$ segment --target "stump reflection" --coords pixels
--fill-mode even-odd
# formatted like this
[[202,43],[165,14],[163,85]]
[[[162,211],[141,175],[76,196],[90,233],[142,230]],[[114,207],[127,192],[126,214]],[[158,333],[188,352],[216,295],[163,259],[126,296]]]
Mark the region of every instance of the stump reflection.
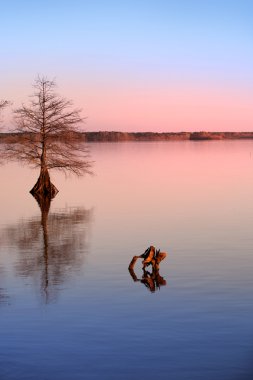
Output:
[[141,279],[137,277],[134,271],[134,269],[129,268],[129,272],[134,282],[139,282],[143,283],[148,290],[153,293],[154,292],[160,289],[161,286],[165,286],[167,284],[165,278],[160,275],[159,270],[157,270],[153,269],[152,272],[150,272],[144,269],[143,272]]

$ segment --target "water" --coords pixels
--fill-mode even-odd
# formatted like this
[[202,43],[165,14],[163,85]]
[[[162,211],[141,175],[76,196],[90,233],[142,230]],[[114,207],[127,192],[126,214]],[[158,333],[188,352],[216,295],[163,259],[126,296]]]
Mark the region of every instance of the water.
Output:
[[[94,176],[79,179],[53,174],[51,178],[60,191],[50,205],[46,204],[40,209],[36,201],[28,192],[36,180],[37,172],[13,164],[1,167],[0,268],[0,379],[44,380],[69,379],[159,379],[182,380],[190,379],[221,380],[252,379],[253,335],[253,237],[252,233],[253,215],[253,141],[189,142],[117,143],[91,144],[92,157],[95,161]],[[141,263],[136,263],[134,280],[128,270],[128,265],[134,255],[142,253],[151,244],[168,253],[168,257],[160,265],[160,284],[153,293],[142,281]]]

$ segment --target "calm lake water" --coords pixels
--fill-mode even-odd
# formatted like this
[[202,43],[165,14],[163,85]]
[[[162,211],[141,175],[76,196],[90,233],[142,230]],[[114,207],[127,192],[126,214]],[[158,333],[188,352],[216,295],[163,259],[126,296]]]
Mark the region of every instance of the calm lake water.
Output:
[[[1,184],[0,247],[0,379],[45,380],[107,379],[226,380],[253,379],[253,223],[253,141],[230,141],[186,142],[117,143],[90,144],[95,175],[78,179],[52,173],[52,182],[61,190],[51,204],[43,204],[41,210],[35,199],[28,192],[37,179],[38,172],[12,164],[0,167]],[[128,265],[134,255],[141,254],[151,244],[169,254],[161,264],[155,292],[142,280],[141,262],[136,262],[134,278],[128,271]]]

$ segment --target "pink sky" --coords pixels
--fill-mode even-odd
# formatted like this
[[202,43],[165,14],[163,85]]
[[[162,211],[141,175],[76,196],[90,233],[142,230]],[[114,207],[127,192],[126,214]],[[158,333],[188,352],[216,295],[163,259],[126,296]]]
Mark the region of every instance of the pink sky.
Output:
[[253,92],[242,88],[238,90],[225,88],[205,87],[191,87],[175,86],[168,89],[156,87],[136,88],[130,86],[120,87],[113,86],[106,88],[101,87],[99,92],[98,88],[89,89],[87,100],[87,107],[83,107],[88,117],[85,128],[88,130],[109,130],[132,131],[195,131],[199,130],[220,131],[249,131],[253,129]]
[[[230,1],[228,6],[226,1],[215,0],[209,1],[184,0],[170,1],[163,0],[151,1],[75,1],[75,6],[69,1],[52,2],[47,0],[34,2],[13,0],[2,4],[1,10],[2,18],[0,27],[4,36],[1,46],[1,60],[0,74],[1,80],[0,99],[10,99],[13,103],[13,108],[19,107],[20,103],[26,103],[33,90],[31,85],[38,74],[56,80],[60,94],[69,99],[73,99],[75,105],[82,108],[87,120],[84,128],[89,131],[104,130],[133,131],[196,131],[200,130],[221,131],[253,131],[253,51],[252,46],[253,34],[252,21],[253,3],[249,1]],[[6,112],[6,124],[10,124],[8,112]]]
[[[187,85],[175,83],[171,85],[134,83],[119,81],[108,81],[100,82],[85,80],[78,82],[65,81],[57,77],[57,91],[60,95],[73,100],[74,106],[82,108],[82,114],[87,118],[83,127],[86,131],[108,130],[121,131],[149,131],[160,132],[197,131],[201,130],[210,131],[253,131],[253,90],[240,86],[234,87],[210,85],[199,85],[195,83]],[[11,129],[12,125],[12,109],[17,108],[22,102],[27,103],[33,90],[30,82],[23,80],[17,90],[15,81],[9,86],[6,98],[12,100],[13,105],[3,113],[4,119],[3,127]]]

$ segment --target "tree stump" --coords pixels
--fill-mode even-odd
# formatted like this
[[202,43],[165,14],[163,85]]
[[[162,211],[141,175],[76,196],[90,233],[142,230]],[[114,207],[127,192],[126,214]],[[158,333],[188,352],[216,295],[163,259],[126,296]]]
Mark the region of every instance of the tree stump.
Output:
[[152,265],[153,270],[159,270],[159,266],[161,261],[165,259],[167,255],[165,252],[160,252],[160,250],[156,250],[154,246],[150,246],[142,255],[133,257],[129,265],[129,270],[133,270],[133,269],[138,258],[140,258],[144,259],[142,262],[144,271],[147,266]]

